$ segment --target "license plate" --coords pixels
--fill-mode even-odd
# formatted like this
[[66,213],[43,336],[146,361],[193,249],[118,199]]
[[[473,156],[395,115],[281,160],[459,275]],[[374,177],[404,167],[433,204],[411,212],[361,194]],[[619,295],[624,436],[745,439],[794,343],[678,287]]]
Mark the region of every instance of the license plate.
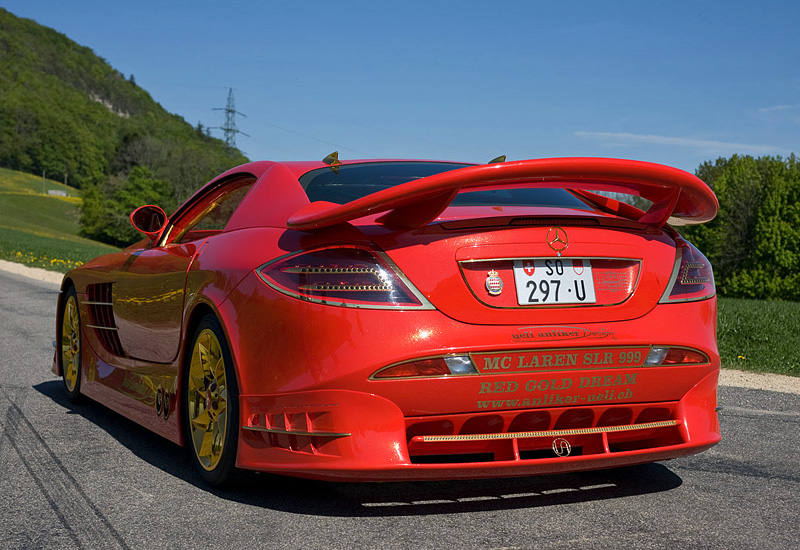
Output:
[[557,258],[548,259],[514,260],[514,273],[517,295],[518,305],[577,304],[585,304],[596,303],[596,297],[590,260]]

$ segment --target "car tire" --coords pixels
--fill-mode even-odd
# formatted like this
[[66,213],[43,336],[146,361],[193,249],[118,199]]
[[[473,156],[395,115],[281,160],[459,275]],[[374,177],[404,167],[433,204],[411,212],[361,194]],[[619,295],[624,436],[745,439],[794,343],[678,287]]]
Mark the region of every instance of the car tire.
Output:
[[202,478],[213,487],[229,484],[238,475],[235,466],[238,438],[239,418],[238,388],[232,359],[222,327],[214,315],[209,314],[202,318],[194,332],[189,355],[187,356],[182,386],[184,441],[195,465]]
[[82,339],[80,313],[78,306],[77,294],[73,286],[67,290],[63,301],[60,316],[59,349],[63,384],[66,395],[71,402],[76,403],[82,401],[80,392],[82,373],[82,364],[81,349]]

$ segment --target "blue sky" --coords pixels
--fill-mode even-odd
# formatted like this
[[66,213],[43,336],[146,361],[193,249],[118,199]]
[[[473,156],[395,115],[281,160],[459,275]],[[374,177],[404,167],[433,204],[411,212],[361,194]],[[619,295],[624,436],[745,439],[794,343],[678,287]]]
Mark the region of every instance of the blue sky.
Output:
[[145,89],[164,107],[193,125],[222,126],[225,113],[212,109],[225,106],[229,87],[234,89],[238,128],[251,137],[237,136],[237,144],[251,159],[286,160],[320,159],[335,149],[342,158],[426,158],[482,162],[504,153],[511,159],[570,156],[607,156],[660,162],[691,171],[704,161],[737,154],[786,156],[800,148],[800,1],[621,2],[459,1],[230,1],[0,0],[3,9],[53,28],[90,49]]

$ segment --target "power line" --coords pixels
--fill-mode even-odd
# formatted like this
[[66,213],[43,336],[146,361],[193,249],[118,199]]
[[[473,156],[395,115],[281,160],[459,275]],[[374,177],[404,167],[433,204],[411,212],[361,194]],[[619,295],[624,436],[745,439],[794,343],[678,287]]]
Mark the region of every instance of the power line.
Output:
[[223,126],[217,127],[211,127],[215,129],[218,128],[223,130],[226,144],[230,147],[236,148],[236,134],[238,133],[248,137],[251,137],[237,128],[235,118],[237,114],[246,117],[246,115],[240,112],[236,111],[234,103],[234,97],[232,88],[229,88],[229,92],[226,107],[224,108],[214,108],[214,110],[220,110],[225,111],[225,122]]

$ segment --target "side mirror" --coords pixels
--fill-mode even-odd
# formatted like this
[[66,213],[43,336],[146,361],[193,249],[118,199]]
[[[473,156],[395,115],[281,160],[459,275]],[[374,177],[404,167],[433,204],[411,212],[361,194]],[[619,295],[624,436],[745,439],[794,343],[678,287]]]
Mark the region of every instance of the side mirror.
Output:
[[138,208],[131,213],[130,220],[134,228],[148,236],[151,240],[155,240],[162,231],[166,225],[167,217],[163,209],[154,205],[147,205]]

